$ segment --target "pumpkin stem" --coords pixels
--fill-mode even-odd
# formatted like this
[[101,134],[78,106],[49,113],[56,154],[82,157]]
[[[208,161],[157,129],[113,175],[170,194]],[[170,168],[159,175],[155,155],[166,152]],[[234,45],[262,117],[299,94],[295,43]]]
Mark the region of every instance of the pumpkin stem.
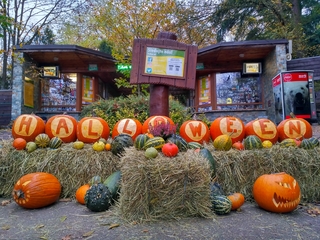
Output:
[[24,198],[24,192],[23,191],[19,189],[20,190],[15,190],[13,191],[15,195],[16,195],[18,199],[20,198]]

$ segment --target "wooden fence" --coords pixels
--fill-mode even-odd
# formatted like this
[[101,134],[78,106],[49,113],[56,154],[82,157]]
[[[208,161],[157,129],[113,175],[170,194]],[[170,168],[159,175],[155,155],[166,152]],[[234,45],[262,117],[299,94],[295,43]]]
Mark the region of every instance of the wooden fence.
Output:
[[11,118],[12,99],[12,90],[0,90],[0,127],[4,127],[10,124]]

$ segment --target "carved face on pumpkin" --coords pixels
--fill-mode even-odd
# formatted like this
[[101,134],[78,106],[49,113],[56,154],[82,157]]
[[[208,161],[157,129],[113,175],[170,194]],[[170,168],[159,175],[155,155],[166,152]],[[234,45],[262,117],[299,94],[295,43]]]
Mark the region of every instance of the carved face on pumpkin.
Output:
[[258,177],[253,186],[253,195],[255,200],[260,207],[268,211],[273,212],[281,213],[290,212],[294,210],[298,205],[300,201],[301,195],[300,188],[298,182],[290,175],[282,172],[280,173],[270,174],[266,174]]

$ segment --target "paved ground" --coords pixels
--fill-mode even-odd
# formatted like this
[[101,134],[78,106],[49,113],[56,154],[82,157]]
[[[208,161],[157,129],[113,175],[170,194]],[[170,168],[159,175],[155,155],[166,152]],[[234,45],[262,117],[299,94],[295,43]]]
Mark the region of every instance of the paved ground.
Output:
[[[74,201],[59,202],[46,208],[31,210],[25,210],[12,201],[4,206],[0,206],[0,239],[19,239],[23,240],[44,239],[60,240],[83,239],[112,240],[143,239],[154,240],[169,239],[167,240],[216,239],[222,240],[237,239],[246,240],[255,239],[278,239],[289,240],[301,239],[305,240],[320,239],[320,218],[317,214],[319,210],[319,205],[301,206],[296,210],[288,214],[279,214],[266,212],[258,207],[253,203],[246,203],[242,206],[241,211],[234,211],[227,215],[215,217],[211,219],[195,218],[189,218],[180,220],[168,221],[162,221],[154,223],[144,223],[126,222],[116,215],[116,209],[100,213],[94,213],[89,211],[85,206],[81,205]],[[6,199],[1,199],[2,203],[6,203]],[[315,214],[310,214],[312,209]]]

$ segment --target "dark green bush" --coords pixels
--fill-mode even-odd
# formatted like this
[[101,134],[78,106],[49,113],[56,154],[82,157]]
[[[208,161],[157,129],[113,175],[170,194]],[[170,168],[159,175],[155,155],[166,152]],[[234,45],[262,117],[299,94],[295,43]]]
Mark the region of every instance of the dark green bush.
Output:
[[[149,117],[149,96],[127,95],[129,96],[123,96],[106,100],[102,99],[84,107],[81,113],[80,117],[82,118],[86,116],[97,116],[102,118],[108,122],[110,129],[114,129],[113,128],[117,121],[126,118],[135,118],[143,124],[145,120]],[[174,122],[178,126],[177,131],[184,121],[191,119],[192,114],[189,108],[186,107],[172,97],[169,97],[169,116]]]

